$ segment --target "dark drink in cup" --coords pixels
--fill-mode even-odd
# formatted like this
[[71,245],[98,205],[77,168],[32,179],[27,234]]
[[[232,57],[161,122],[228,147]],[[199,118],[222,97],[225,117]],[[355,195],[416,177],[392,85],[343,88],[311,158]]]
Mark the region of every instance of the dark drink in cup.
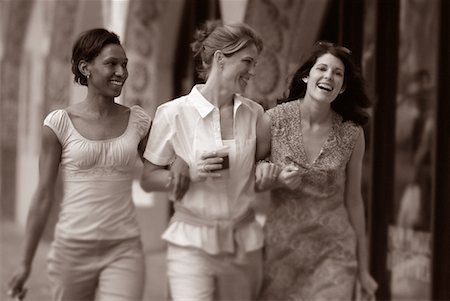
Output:
[[229,169],[229,157],[227,154],[225,157],[221,157],[223,158],[222,167],[220,170]]
[[216,148],[217,156],[222,158],[223,159],[222,164],[221,162],[222,168],[218,170],[216,171],[221,174],[221,178],[215,178],[215,180],[224,180],[229,178],[230,174],[229,167],[230,169],[229,154],[229,146],[225,145],[217,149]]

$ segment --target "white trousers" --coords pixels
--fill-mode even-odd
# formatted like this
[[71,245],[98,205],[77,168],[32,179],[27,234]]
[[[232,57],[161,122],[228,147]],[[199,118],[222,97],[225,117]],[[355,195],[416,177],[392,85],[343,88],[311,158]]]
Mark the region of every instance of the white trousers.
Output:
[[145,267],[145,260],[140,237],[121,240],[89,241],[56,238],[52,244],[48,258],[48,273],[52,288],[54,301],[141,301],[143,296],[146,272]]
[[183,247],[169,244],[167,254],[169,286],[172,300],[177,301],[201,301],[224,300],[247,301],[256,300],[261,286],[262,274],[262,251],[258,250],[247,253],[247,255],[245,263],[236,263],[235,256],[226,254],[214,255],[209,254],[197,248]]

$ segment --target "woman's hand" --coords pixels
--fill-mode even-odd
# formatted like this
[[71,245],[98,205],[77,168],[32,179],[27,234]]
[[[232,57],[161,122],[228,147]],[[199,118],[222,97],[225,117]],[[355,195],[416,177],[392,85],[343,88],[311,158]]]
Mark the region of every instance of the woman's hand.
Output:
[[20,300],[24,299],[26,294],[27,290],[24,286],[25,283],[28,278],[31,271],[30,267],[25,265],[21,265],[18,269],[13,275],[10,280],[9,283],[8,295],[12,298],[16,298]]
[[359,281],[361,285],[362,295],[363,300],[375,300],[375,293],[378,287],[378,285],[376,282],[368,272],[367,270],[364,270],[359,272]]
[[173,184],[172,190],[172,194],[175,198],[175,201],[181,200],[189,188],[190,182],[190,177],[189,166],[181,157],[177,157],[173,163],[170,168],[170,172],[169,176]]
[[282,169],[278,176],[278,181],[283,185],[289,189],[291,190],[295,190],[296,189],[300,186],[301,182],[301,176],[299,172],[298,168],[292,165],[288,165]]
[[269,162],[261,162],[257,164],[256,169],[256,174],[255,172],[256,179],[255,183],[256,187],[256,190],[261,191],[263,191],[271,188],[277,181],[278,176],[280,173],[280,169],[276,164]]
[[223,168],[222,164],[224,159],[218,155],[216,151],[206,152],[201,155],[200,159],[197,163],[197,173],[198,179],[203,180],[209,177],[216,178],[221,177],[221,173],[216,173],[213,171],[218,171]]

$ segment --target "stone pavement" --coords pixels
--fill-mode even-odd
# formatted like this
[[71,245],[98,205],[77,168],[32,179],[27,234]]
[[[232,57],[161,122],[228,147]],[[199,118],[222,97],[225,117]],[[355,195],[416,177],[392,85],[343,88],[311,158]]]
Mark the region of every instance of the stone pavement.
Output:
[[[16,225],[10,221],[2,219],[0,225],[0,281],[1,285],[0,298],[1,301],[7,301],[12,300],[7,297],[7,283],[16,266],[20,255],[19,250],[23,237],[23,231]],[[49,248],[49,242],[41,241],[37,252],[35,256],[32,273],[27,283],[28,291],[25,301],[51,301],[50,289],[47,277],[46,262],[46,258]],[[146,252],[147,278],[147,284],[144,297],[144,301],[159,301],[164,300],[164,294],[166,285],[165,278],[165,253],[163,250],[157,251],[147,251]]]

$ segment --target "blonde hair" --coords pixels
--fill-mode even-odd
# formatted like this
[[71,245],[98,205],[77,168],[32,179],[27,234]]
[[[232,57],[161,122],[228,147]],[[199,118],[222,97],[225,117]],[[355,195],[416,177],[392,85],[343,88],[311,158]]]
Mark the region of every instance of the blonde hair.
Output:
[[263,48],[263,43],[261,37],[249,26],[243,23],[237,23],[224,26],[220,20],[209,20],[202,25],[194,34],[194,42],[191,43],[191,48],[194,54],[197,65],[196,69],[200,78],[206,80],[210,72],[215,51],[219,50],[226,56],[231,56],[235,53],[251,45],[255,45],[260,54]]

